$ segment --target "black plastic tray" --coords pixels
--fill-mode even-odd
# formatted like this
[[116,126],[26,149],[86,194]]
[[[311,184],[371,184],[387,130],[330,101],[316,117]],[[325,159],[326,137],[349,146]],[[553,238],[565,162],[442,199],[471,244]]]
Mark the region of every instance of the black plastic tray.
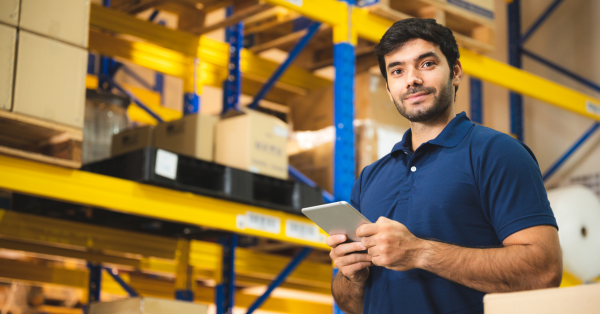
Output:
[[321,189],[311,187],[305,184],[261,175],[229,167],[179,154],[177,160],[176,175],[174,179],[168,178],[155,173],[156,159],[158,149],[153,147],[145,148],[83,166],[81,170],[149,184],[240,202],[297,214],[301,214],[301,208],[323,204]]

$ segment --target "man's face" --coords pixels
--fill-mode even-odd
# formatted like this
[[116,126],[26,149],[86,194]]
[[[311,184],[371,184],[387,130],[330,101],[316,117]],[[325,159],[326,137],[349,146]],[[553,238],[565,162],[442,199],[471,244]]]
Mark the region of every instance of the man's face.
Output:
[[400,114],[412,122],[425,122],[439,117],[452,105],[454,96],[454,87],[459,85],[462,74],[462,69],[458,60],[452,75],[447,60],[437,45],[421,39],[414,39],[404,44],[400,49],[385,56],[389,95]]

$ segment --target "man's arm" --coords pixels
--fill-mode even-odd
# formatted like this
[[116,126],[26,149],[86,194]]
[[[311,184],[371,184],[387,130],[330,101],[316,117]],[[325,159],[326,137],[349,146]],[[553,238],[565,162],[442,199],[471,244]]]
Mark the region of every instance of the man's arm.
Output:
[[[348,314],[359,314],[363,312],[364,297],[365,291],[365,286],[366,282],[352,282],[339,271],[334,278],[332,284],[332,294],[339,308]],[[368,274],[368,268],[366,268],[367,272]]]
[[351,253],[353,252],[360,251],[365,249],[360,242],[348,243],[343,243],[346,239],[346,235],[334,235],[327,238],[326,242],[332,249],[330,255],[335,265],[339,270],[332,282],[332,294],[339,308],[349,314],[359,314],[363,312],[363,306],[366,283],[369,276],[369,266],[372,266],[371,258],[368,254],[360,253]]
[[381,217],[375,224],[363,225],[357,231],[357,235],[363,237],[362,244],[369,249],[373,264],[400,271],[421,268],[447,279],[486,293],[516,291],[555,287],[560,284],[562,276],[562,259],[557,230],[551,226],[536,226],[522,230],[511,235],[503,241],[504,248],[468,248],[417,238],[401,223]]
[[424,249],[416,267],[429,271],[447,279],[477,290],[489,293],[494,292],[506,292],[556,287],[560,284],[562,277],[562,260],[557,231],[554,226],[537,226],[522,230],[506,238],[503,242],[504,247],[480,249],[465,248],[453,245],[431,241],[424,242]]

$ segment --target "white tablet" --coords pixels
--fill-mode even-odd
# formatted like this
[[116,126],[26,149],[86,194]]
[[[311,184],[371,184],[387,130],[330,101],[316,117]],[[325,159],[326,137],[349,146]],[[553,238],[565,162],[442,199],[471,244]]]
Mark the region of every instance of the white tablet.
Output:
[[330,235],[341,234],[345,234],[348,240],[354,242],[360,241],[360,238],[356,236],[356,230],[360,225],[372,223],[348,203],[344,201],[340,202],[337,202],[305,208],[302,209],[302,213],[318,225],[322,229]]

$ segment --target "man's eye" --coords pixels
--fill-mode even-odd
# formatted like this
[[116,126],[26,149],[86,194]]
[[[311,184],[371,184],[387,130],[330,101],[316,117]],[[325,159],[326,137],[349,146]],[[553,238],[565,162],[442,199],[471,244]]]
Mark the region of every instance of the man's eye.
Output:
[[396,70],[392,70],[392,74],[394,75],[398,75],[401,74],[401,70],[395,69]]
[[426,67],[430,67],[436,64],[432,61],[428,61],[423,64],[425,68]]

